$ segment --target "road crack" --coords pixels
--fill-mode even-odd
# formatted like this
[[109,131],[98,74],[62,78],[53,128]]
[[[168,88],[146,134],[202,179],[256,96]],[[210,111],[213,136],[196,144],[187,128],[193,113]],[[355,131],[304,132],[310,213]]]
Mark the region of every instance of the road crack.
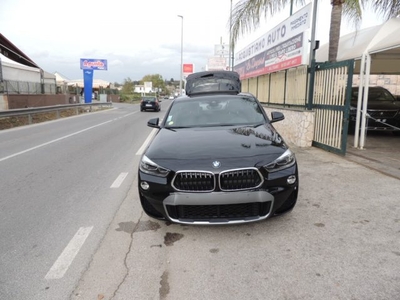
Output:
[[129,275],[130,268],[128,266],[128,262],[127,264],[128,257],[131,252],[133,243],[133,236],[138,229],[140,225],[141,220],[143,216],[143,210],[135,226],[130,234],[130,243],[127,251],[125,255],[124,260],[125,274],[121,281],[118,285],[113,294],[110,298],[110,300],[114,298],[118,292],[121,287],[124,283]]

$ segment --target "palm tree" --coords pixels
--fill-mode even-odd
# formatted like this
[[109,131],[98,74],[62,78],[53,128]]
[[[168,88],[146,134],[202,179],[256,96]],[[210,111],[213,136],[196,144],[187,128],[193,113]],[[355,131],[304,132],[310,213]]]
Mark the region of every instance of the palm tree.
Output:
[[[344,15],[352,21],[357,29],[362,17],[362,8],[373,8],[377,15],[381,15],[386,20],[390,18],[399,16],[400,12],[400,0],[377,0],[373,1],[367,0],[330,0],[332,5],[330,29],[329,42],[329,61],[336,61],[339,41],[342,15]],[[266,19],[268,15],[272,16],[290,4],[292,6],[295,4],[300,6],[305,4],[305,0],[240,0],[235,6],[232,13],[231,28],[231,44],[235,44],[240,35],[251,31],[259,26],[262,19]]]

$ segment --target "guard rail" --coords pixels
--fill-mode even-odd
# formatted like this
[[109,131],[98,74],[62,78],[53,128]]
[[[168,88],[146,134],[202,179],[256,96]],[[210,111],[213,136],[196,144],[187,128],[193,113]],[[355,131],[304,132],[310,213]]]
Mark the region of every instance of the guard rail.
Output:
[[37,107],[17,109],[4,110],[0,111],[0,118],[9,117],[24,116],[28,116],[28,120],[29,124],[32,124],[32,115],[40,113],[51,112],[55,111],[57,120],[60,116],[60,111],[68,109],[75,109],[77,114],[79,114],[78,109],[83,107],[88,108],[91,112],[94,106],[100,106],[100,108],[104,106],[112,106],[112,102],[98,102],[100,103],[95,103],[73,104],[59,105],[51,106]]

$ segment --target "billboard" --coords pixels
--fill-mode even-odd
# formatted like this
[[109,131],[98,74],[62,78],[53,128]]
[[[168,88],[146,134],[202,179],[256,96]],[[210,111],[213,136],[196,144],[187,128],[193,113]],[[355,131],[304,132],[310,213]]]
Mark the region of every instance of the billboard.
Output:
[[193,64],[183,64],[183,73],[187,75],[192,73],[194,72],[194,68]]
[[194,73],[194,65],[192,64],[183,64],[183,77],[185,78],[190,74]]
[[223,44],[219,44],[214,46],[214,56],[218,56],[227,57],[229,56],[229,45]]
[[208,61],[207,70],[211,71],[216,70],[227,70],[227,59],[224,57],[217,57],[216,56],[208,58]]
[[93,74],[94,70],[107,70],[107,60],[103,59],[91,59],[81,58],[80,61],[80,67],[83,71],[84,87],[84,99],[85,103],[89,103],[92,101],[93,83]]
[[308,64],[307,50],[308,44],[308,29],[310,28],[312,3],[310,3],[249,45],[235,54],[235,61],[234,70],[240,74],[241,79],[244,79],[270,73],[275,72],[304,64]]
[[145,92],[150,92],[152,89],[152,82],[144,82],[144,86]]
[[87,69],[94,70],[107,70],[107,60],[103,59],[86,59],[82,58],[84,59],[80,59],[80,68],[84,70],[89,70]]

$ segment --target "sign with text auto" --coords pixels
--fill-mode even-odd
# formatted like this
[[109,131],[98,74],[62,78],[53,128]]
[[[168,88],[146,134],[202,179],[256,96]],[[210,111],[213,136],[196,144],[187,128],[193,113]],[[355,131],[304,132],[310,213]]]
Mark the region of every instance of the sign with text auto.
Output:
[[282,70],[297,66],[303,64],[308,63],[306,55],[307,51],[308,30],[310,26],[312,2],[306,6],[277,26],[243,49],[235,54],[235,61],[234,70],[240,74],[240,78],[244,79]]

